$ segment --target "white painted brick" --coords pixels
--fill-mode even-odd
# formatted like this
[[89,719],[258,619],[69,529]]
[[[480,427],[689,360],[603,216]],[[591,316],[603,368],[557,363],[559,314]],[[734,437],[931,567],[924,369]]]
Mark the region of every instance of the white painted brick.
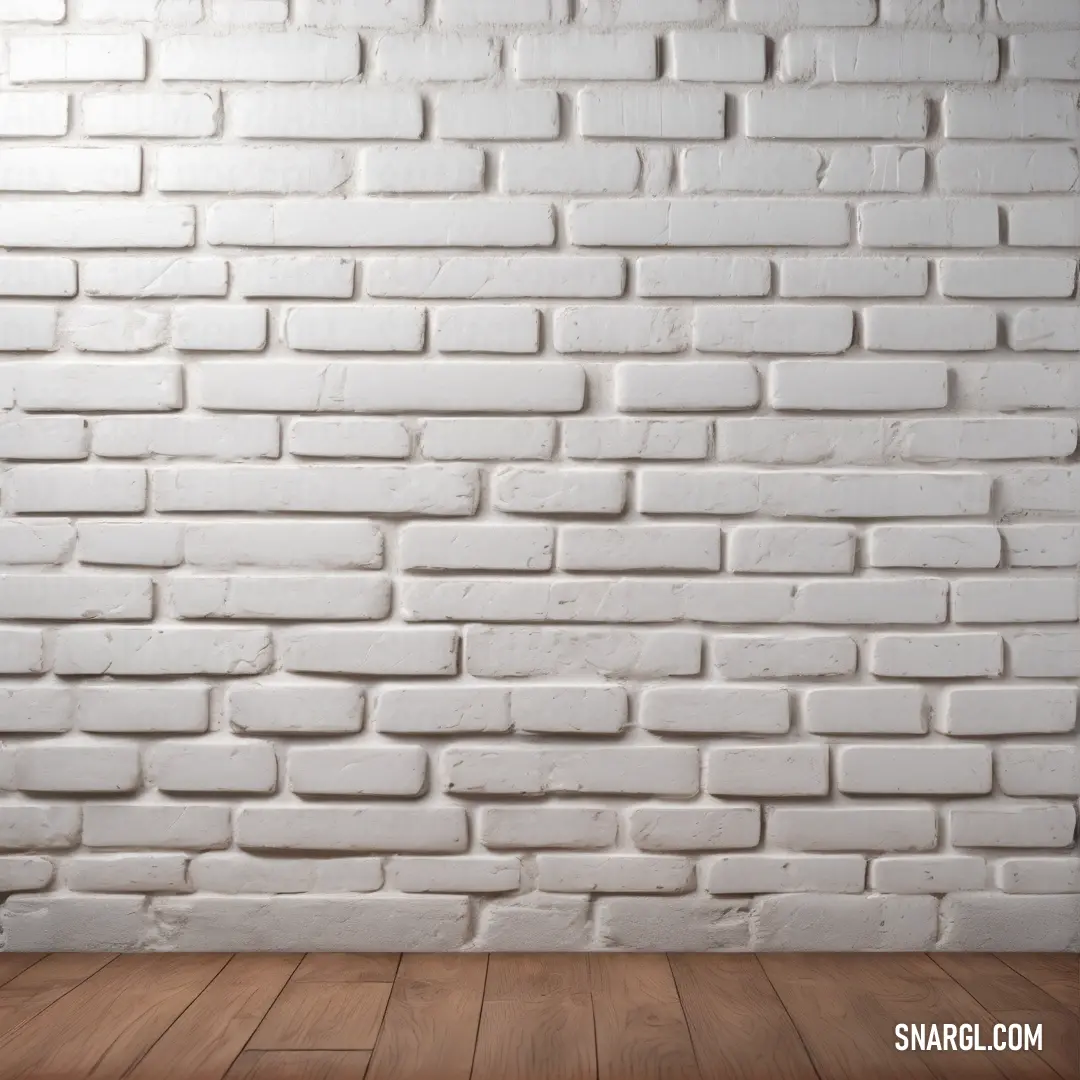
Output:
[[1045,308],[1028,308],[1017,313],[1011,323],[1009,337],[1011,348],[1018,350],[1041,351],[1074,351],[1080,347],[1080,320],[1074,312],[1065,309]]
[[483,151],[467,147],[406,146],[372,148],[361,151],[358,164],[359,190],[377,194],[451,192],[476,192],[484,190],[485,158]]
[[493,480],[493,502],[496,509],[508,513],[556,515],[573,514],[622,514],[627,498],[627,477],[623,470],[604,468],[575,468],[571,469],[506,467],[496,471]]
[[43,147],[25,148],[6,148],[0,163],[0,190],[16,192],[129,193],[138,192],[141,186],[142,161],[140,147],[92,148]]
[[283,670],[308,673],[382,675],[389,677],[453,675],[458,672],[458,632],[451,630],[410,628],[402,629],[294,630],[281,637],[280,646]]
[[677,308],[654,306],[633,307],[604,305],[598,306],[562,308],[556,312],[554,324],[554,343],[556,350],[562,353],[677,353],[689,346],[689,331],[684,312]]
[[889,146],[862,147],[855,146],[834,149],[821,180],[821,191],[828,193],[899,192],[918,193],[923,191],[927,172],[927,153],[921,148]]
[[762,36],[748,33],[685,31],[676,31],[670,35],[672,66],[671,74],[679,81],[702,82],[763,82],[766,74],[766,39]]
[[490,806],[480,811],[479,838],[484,847],[494,850],[513,849],[586,849],[609,847],[615,843],[617,829],[617,816],[614,810],[568,807],[553,807],[523,809],[507,806]]
[[440,308],[435,310],[432,340],[433,347],[442,353],[507,353],[514,354],[537,353],[540,348],[540,313],[534,308],[503,305],[493,306],[471,305],[467,307]]
[[401,29],[422,23],[424,16],[424,0],[299,0],[297,15],[302,25],[327,26],[354,26],[376,29]]
[[642,695],[640,723],[647,730],[657,733],[707,733],[782,734],[790,728],[790,709],[787,691],[779,689],[763,689],[747,687],[665,688],[646,688]]
[[1074,191],[1080,178],[1080,163],[1075,150],[1067,147],[1011,147],[955,146],[942,147],[936,157],[936,172],[942,192],[976,194],[1010,193],[1067,192]]
[[520,883],[520,864],[518,859],[477,856],[469,858],[441,858],[407,857],[390,859],[387,872],[389,884],[405,893],[471,893],[484,894],[516,891]]
[[363,726],[364,692],[353,684],[325,682],[268,682],[229,686],[225,695],[225,712],[232,729],[240,734],[256,734],[285,736],[354,734]]
[[142,81],[146,76],[146,40],[139,33],[84,34],[16,36],[8,42],[8,72],[12,83]]
[[1055,567],[1080,565],[1080,525],[1050,523],[1041,525],[1007,525],[1001,531],[1011,567]]
[[0,689],[0,732],[7,734],[54,734],[69,731],[72,726],[73,701],[70,691],[60,686],[21,686],[3,685]]
[[937,941],[938,925],[937,899],[926,896],[890,896],[798,893],[763,897],[757,902],[752,925],[753,949],[765,951],[810,950],[822,948],[834,950],[923,952]]
[[884,635],[871,642],[869,667],[872,674],[889,677],[928,678],[990,677],[1001,675],[1003,668],[1003,645],[999,635],[992,633],[927,633],[916,635]]
[[76,294],[76,265],[73,260],[54,257],[6,256],[0,258],[0,295],[7,297],[70,297]]
[[826,746],[790,744],[786,746],[760,747],[728,747],[710,751],[707,757],[706,789],[710,794],[765,797],[823,795],[829,791],[829,751]]
[[854,567],[856,538],[853,530],[844,526],[747,525],[734,527],[728,534],[729,570],[740,573],[853,573]]
[[706,352],[725,352],[834,354],[846,351],[852,345],[854,329],[852,309],[838,306],[789,306],[763,305],[728,307],[700,307],[695,315],[694,341],[696,349]]
[[590,138],[682,139],[723,139],[725,135],[725,96],[723,92],[709,88],[673,86],[657,87],[636,86],[615,88],[591,87],[579,91],[577,96],[578,130],[581,135]]
[[134,792],[141,781],[138,747],[122,744],[54,743],[22,746],[16,751],[15,770],[16,787],[21,791],[35,793],[106,794]]
[[943,115],[945,136],[950,139],[1075,139],[1080,133],[1080,120],[1077,115],[1077,93],[1071,89],[1048,86],[1035,82],[1013,88],[987,88],[973,89],[950,87],[945,93]]
[[525,35],[514,41],[512,62],[514,75],[521,80],[652,80],[658,76],[658,51],[656,37],[643,32],[624,32],[610,35],[581,31],[575,31],[557,35]]
[[77,417],[40,417],[15,415],[0,417],[0,457],[8,460],[49,461],[81,460],[88,456],[90,431],[86,421]]
[[534,419],[470,418],[466,419],[431,419],[420,422],[420,448],[423,457],[435,460],[459,461],[482,460],[545,460],[553,457],[556,433],[554,421]]
[[842,30],[824,34],[797,32],[784,36],[779,53],[778,74],[781,81],[818,83],[995,82],[999,72],[999,41],[995,36],[970,33],[945,33],[906,29],[895,32],[880,30]]
[[1011,246],[1075,247],[1080,233],[1080,200],[1042,200],[1032,199],[1010,206],[1008,212],[1008,241]]
[[915,258],[871,258],[783,259],[779,260],[779,294],[784,297],[800,298],[815,297],[846,297],[925,296],[928,288],[928,260]]
[[541,951],[562,951],[588,948],[590,939],[588,916],[590,904],[588,898],[551,897],[534,893],[505,900],[495,900],[483,906],[476,932],[476,942],[479,947],[499,951],[513,951],[528,942],[528,947]]
[[192,885],[197,892],[276,895],[295,893],[369,892],[379,889],[384,881],[380,860],[371,858],[299,859],[267,858],[231,853],[197,855],[191,860],[189,874]]
[[557,138],[560,132],[559,96],[552,90],[533,89],[525,90],[468,90],[448,89],[439,91],[435,96],[435,130],[438,138],[484,140],[529,139],[548,140]]
[[545,686],[518,689],[510,691],[510,721],[514,730],[531,734],[563,734],[600,735],[621,733],[627,725],[628,705],[626,691],[618,687],[571,687]]
[[388,808],[314,807],[242,808],[236,815],[236,843],[241,849],[270,851],[399,852],[463,852],[467,846],[467,826],[465,810],[460,807],[445,806],[437,808]]
[[78,0],[78,14],[87,21],[110,22],[120,19],[138,22],[153,22],[160,21],[165,25],[183,25],[198,21],[203,12],[198,0]]
[[953,369],[957,388],[956,399],[959,405],[995,411],[1011,411],[1030,408],[1040,409],[1068,407],[1073,400],[1080,401],[1080,382],[1074,374],[1074,367],[1055,362],[1018,362],[996,359],[990,364],[967,362]]
[[653,460],[680,460],[703,459],[708,455],[709,427],[703,420],[651,420],[640,419],[590,420],[566,420],[563,425],[564,451],[569,458],[588,460],[640,459]]
[[299,620],[351,621],[387,618],[390,612],[390,583],[383,577],[372,575],[355,575],[347,578],[336,575],[255,576],[246,574],[233,576],[174,576],[163,589],[170,612],[178,619]]
[[149,620],[152,615],[152,581],[148,577],[111,575],[82,575],[0,574],[0,619],[135,621]]
[[952,612],[954,621],[959,623],[1060,622],[1076,622],[1079,616],[1077,590],[1073,578],[1044,577],[1007,580],[969,578],[952,583]]
[[646,514],[747,514],[758,508],[760,503],[758,478],[756,474],[732,472],[725,470],[703,470],[683,471],[652,469],[639,470],[638,497],[641,511]]
[[288,781],[290,790],[301,796],[414,797],[421,795],[426,785],[427,756],[423,749],[416,747],[376,747],[346,750],[340,747],[290,749],[288,756]]
[[139,205],[134,202],[106,203],[73,200],[60,203],[36,200],[32,202],[8,203],[0,209],[0,243],[9,248],[72,248],[76,249],[187,248],[194,244],[195,215],[193,206],[161,203]]
[[767,260],[746,256],[674,256],[646,256],[637,261],[637,291],[642,297],[685,297],[766,296],[770,288],[771,268]]
[[631,838],[638,849],[645,851],[707,851],[754,847],[760,840],[760,809],[755,805],[730,805],[722,808],[707,808],[698,810],[665,808],[644,808],[633,810],[629,816]]
[[384,734],[443,735],[478,733],[506,733],[512,728],[509,691],[496,687],[436,689],[400,687],[386,689],[380,693],[375,708],[374,723],[377,730]]
[[133,258],[94,258],[83,260],[80,266],[80,285],[84,295],[96,297],[143,299],[150,298],[207,297],[224,297],[228,289],[228,270],[226,262],[222,259],[137,257]]
[[75,538],[75,530],[71,522],[60,520],[56,521],[11,520],[0,522],[0,565],[58,565],[67,561],[71,554]]
[[66,10],[66,0],[5,0],[0,7],[0,22],[26,22],[59,23],[64,21]]
[[215,418],[211,417],[112,417],[96,420],[93,427],[93,451],[97,456],[109,458],[188,457],[236,461],[251,458],[276,458],[280,451],[280,434],[276,418],[264,417]]
[[997,745],[994,750],[994,765],[999,787],[1004,794],[1012,796],[1057,796],[1080,797],[1080,757],[1075,746],[1042,744],[1028,745]]
[[770,365],[769,403],[778,410],[889,412],[945,408],[948,403],[948,368],[942,361],[874,360],[812,361],[807,360],[779,361]]
[[80,99],[83,130],[87,135],[100,137],[121,136],[141,138],[195,138],[217,134],[221,95],[211,90],[169,92],[153,91],[87,93]]
[[642,794],[690,797],[699,792],[699,764],[696,748],[652,747],[574,750],[492,749],[451,748],[443,752],[440,766],[446,792],[453,794],[538,795],[545,793]]
[[1006,859],[996,865],[997,886],[1006,893],[1051,894],[1080,892],[1080,860],[1058,857]]
[[983,255],[979,258],[942,259],[937,266],[942,295],[959,298],[1038,297],[1066,298],[1073,295],[1076,287],[1077,265],[1075,260],[1063,258],[996,258]]
[[863,311],[864,344],[870,349],[884,351],[921,352],[984,351],[997,346],[998,334],[996,315],[992,308],[954,305],[946,307],[923,307],[918,320],[912,320],[908,307],[898,306],[872,306]]
[[91,473],[79,466],[59,465],[23,465],[12,468],[7,475],[8,484],[5,493],[8,511],[17,514],[34,513],[71,514],[102,513],[140,513],[146,508],[146,474],[144,469],[119,466],[96,468]]
[[695,897],[680,899],[641,897],[602,898],[594,904],[596,925],[594,948],[642,951],[658,950],[698,952],[715,950],[746,949],[750,946],[748,916],[745,903]]
[[155,629],[129,628],[105,630],[89,629],[62,630],[57,633],[55,668],[56,674],[157,676],[168,675],[256,675],[267,669],[271,660],[271,642],[267,631],[169,627]]
[[636,150],[626,146],[515,146],[502,149],[499,154],[500,190],[509,194],[582,193],[631,193],[637,189],[641,175],[641,160]]
[[1010,58],[1010,74],[1021,79],[1075,79],[1077,75],[1077,57],[1080,52],[1080,33],[1067,31],[1042,31],[1014,35],[1009,38]]
[[46,889],[52,882],[56,871],[51,860],[36,856],[10,856],[0,858],[0,889],[7,893]]
[[760,246],[821,247],[846,246],[851,235],[848,207],[840,202],[790,199],[765,202],[729,198],[721,201],[704,199],[616,201],[597,200],[572,204],[568,211],[568,236],[571,242],[582,247],[626,246],[645,247],[751,247]]
[[864,246],[874,248],[953,247],[959,248],[995,246],[999,241],[999,225],[996,205],[986,200],[925,199],[916,201],[885,201],[864,203],[858,210],[859,239]]
[[920,687],[845,687],[808,690],[802,705],[805,728],[810,734],[827,735],[852,735],[871,734],[894,735],[922,735],[927,732],[929,712],[926,694]]
[[322,352],[420,352],[424,347],[426,322],[423,309],[406,307],[353,307],[311,306],[291,309],[285,313],[285,339],[291,349]]
[[721,6],[718,0],[668,0],[663,9],[659,9],[649,0],[581,0],[576,17],[585,25],[600,26],[654,25],[660,23],[689,23],[715,19]]
[[275,298],[280,297],[349,299],[353,297],[355,286],[355,263],[350,257],[283,256],[234,260],[231,267],[234,284],[239,297]]
[[867,533],[866,552],[869,565],[877,567],[904,567],[930,569],[976,569],[995,568],[1001,564],[1001,538],[996,528],[986,525],[950,525],[928,526],[890,525],[871,528]]
[[765,636],[739,635],[714,638],[713,646],[716,668],[725,679],[798,678],[854,674],[857,662],[856,642],[849,637],[837,635],[793,636]]
[[731,16],[736,22],[759,23],[778,23],[811,26],[865,26],[873,24],[876,11],[874,0],[731,0]]
[[83,684],[76,692],[74,716],[79,731],[103,734],[198,734],[207,731],[209,726],[209,693],[206,687],[198,685],[157,686],[153,685],[105,685]]
[[147,779],[161,791],[173,793],[271,793],[277,787],[277,761],[272,744],[249,741],[197,741],[187,742],[178,740],[158,743],[149,750],[147,758]]
[[156,67],[158,77],[166,81],[204,81],[337,82],[355,78],[360,71],[360,52],[358,35],[348,33],[326,34],[298,31],[287,34],[251,31],[220,37],[203,34],[174,34],[157,42]]
[[83,842],[86,847],[112,849],[214,850],[229,847],[232,832],[230,807],[223,805],[187,805],[180,803],[159,804],[89,803],[84,810]]
[[904,795],[940,795],[989,794],[991,787],[991,757],[989,748],[976,746],[920,747],[892,745],[844,746],[836,751],[836,788],[845,794]]
[[297,193],[332,193],[349,178],[350,168],[344,152],[333,148],[187,146],[162,148],[155,154],[154,177],[156,189],[166,192]]
[[425,35],[387,35],[376,40],[371,59],[371,66],[381,78],[392,81],[456,82],[485,80],[495,75],[500,67],[500,52],[498,42],[492,38],[429,34]]
[[821,807],[773,808],[767,817],[767,839],[786,849],[796,851],[919,851],[935,849],[937,842],[937,817],[931,805],[903,806],[863,805],[858,807]]
[[690,891],[694,884],[694,865],[689,859],[655,855],[564,855],[547,854],[537,856],[538,886],[547,892],[633,893],[678,893]]
[[887,856],[871,860],[869,871],[869,885],[876,891],[886,893],[921,894],[942,894],[983,889],[987,880],[987,864],[982,858],[962,855],[940,855],[923,857],[901,856]]
[[1051,631],[1033,630],[1013,635],[1010,641],[1010,655],[1013,674],[1022,677],[1080,677],[1080,635],[1072,631]]
[[269,88],[229,90],[226,99],[226,122],[231,133],[244,138],[260,139],[281,138],[304,140],[309,139],[419,139],[423,131],[422,103],[419,94],[408,90],[351,85],[339,87]]
[[187,892],[192,889],[187,876],[188,860],[186,856],[178,854],[145,855],[127,854],[128,855],[77,856],[66,862],[63,869],[63,880],[68,889],[77,892],[108,893],[156,893]]
[[265,347],[267,338],[267,315],[265,309],[256,307],[194,305],[175,309],[172,330],[172,344],[177,350],[234,352],[241,351],[260,351]]
[[752,364],[736,361],[686,363],[685,364],[633,362],[620,364],[616,369],[616,403],[621,412],[654,412],[711,411],[754,408],[760,400],[759,378]]
[[404,527],[399,534],[401,564],[405,569],[422,570],[546,571],[552,569],[555,534],[552,528],[540,525],[483,525],[461,526],[449,524],[412,524]]
[[82,826],[82,812],[77,804],[6,805],[0,819],[0,851],[20,851],[38,849],[65,849],[77,846]]
[[69,306],[65,311],[60,336],[68,339],[78,352],[123,353],[152,352],[164,345],[168,338],[168,316],[164,311],[110,304]]
[[948,827],[951,841],[954,847],[969,848],[1072,847],[1077,813],[1073,806],[1066,803],[1044,803],[1010,800],[996,804],[956,806],[948,811]]
[[53,91],[33,91],[14,93],[0,93],[0,135],[7,137],[62,136],[67,133],[69,125],[69,106],[67,94]]
[[183,401],[181,365],[173,363],[45,363],[37,360],[31,368],[20,372],[16,389],[18,403],[25,411],[162,412],[181,408]]
[[381,532],[373,525],[361,522],[238,522],[217,521],[188,525],[185,532],[185,558],[192,565],[225,569],[249,566],[337,570],[381,567],[383,563],[383,546]]
[[37,674],[44,671],[44,644],[43,635],[40,630],[0,628],[0,674],[11,675]]
[[469,627],[465,636],[465,665],[468,673],[478,677],[509,678],[546,675],[600,675],[606,677],[647,678],[671,675],[697,675],[701,670],[701,638],[697,633],[676,631],[601,630],[500,628]]
[[746,133],[754,138],[847,139],[876,138],[922,139],[926,136],[928,128],[927,102],[923,95],[904,89],[805,89],[777,88],[768,90],[750,90],[746,100],[747,110]]
[[500,0],[440,0],[435,14],[438,26],[455,27],[473,27],[491,24],[513,26],[542,26],[565,22],[569,16],[566,0],[524,0],[509,11]]
[[712,526],[679,526],[671,527],[646,525],[629,527],[599,526],[567,526],[560,529],[558,567],[563,570],[580,571],[617,572],[651,570],[720,571],[720,530]]
[[748,143],[729,147],[696,147],[683,151],[680,158],[681,190],[693,193],[713,193],[729,191],[794,194],[818,191],[818,172],[823,166],[824,160],[820,152],[808,146]]
[[705,886],[708,892],[719,895],[802,892],[845,893],[862,893],[865,887],[866,862],[862,857],[846,855],[823,856],[728,855],[709,860]]
[[57,348],[57,311],[54,307],[37,305],[30,306],[0,305],[0,352],[49,352]]

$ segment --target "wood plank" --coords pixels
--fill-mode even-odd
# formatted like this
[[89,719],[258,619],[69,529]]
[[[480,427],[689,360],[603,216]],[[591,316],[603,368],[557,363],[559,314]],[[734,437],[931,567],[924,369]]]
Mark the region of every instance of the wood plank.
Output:
[[0,1039],[40,1013],[111,962],[116,954],[51,954],[26,969],[0,989]]
[[391,990],[390,983],[321,983],[311,982],[296,984],[290,982],[281,993],[254,1033],[248,1045],[250,1049],[281,1050],[370,1050],[374,1047]]
[[292,979],[292,983],[311,982],[386,982],[393,983],[401,955],[392,953],[379,954],[311,953],[305,956]]
[[[896,1051],[893,1027],[874,999],[875,985],[855,984],[837,972],[835,955],[801,954],[760,954],[759,959],[765,972],[792,1019],[820,1075],[831,1080],[864,1080],[872,1075],[877,1080],[926,1080],[933,1075],[917,1055]],[[878,954],[873,959],[882,959],[885,954]]]
[[703,1080],[816,1080],[817,1074],[796,1029],[756,957],[748,954],[671,954],[669,960]]
[[[1080,1036],[1076,1016],[1045,992],[993,955],[975,954],[936,953],[932,960],[946,972],[999,1023],[1043,1024],[1043,1048],[1038,1056],[1061,1075],[1067,1077],[1076,1071],[1076,1064],[1080,1057]],[[1030,1057],[1032,1052],[996,1054],[994,1059]],[[984,1042],[989,1042],[992,1034],[988,1029],[982,1036]]]
[[5,1080],[45,1080],[49,1078],[78,1078],[82,1080],[112,1080],[123,1075],[140,1059],[224,967],[228,955],[185,954],[167,955],[122,955],[67,994],[63,998],[0,1041],[0,1079]]
[[371,1054],[361,1051],[269,1051],[250,1050],[241,1053],[224,1080],[363,1080]]
[[468,1080],[472,1066],[488,961],[484,955],[447,954],[443,955],[405,955],[402,959],[366,1080]]
[[1072,1012],[1080,1015],[1080,956],[1068,954],[1030,953],[1004,953],[995,955],[1004,963],[1040,988]]
[[668,960],[664,955],[602,953],[589,955],[596,1035],[598,1074],[600,1080],[702,1080]]
[[595,1080],[597,1074],[592,1006],[586,955],[528,954],[501,954],[490,957],[472,1078],[478,1080]]
[[234,957],[138,1064],[127,1080],[220,1080],[248,1041],[301,961],[300,954],[242,954]]
[[49,954],[43,953],[0,953],[0,988],[23,971],[45,958]]

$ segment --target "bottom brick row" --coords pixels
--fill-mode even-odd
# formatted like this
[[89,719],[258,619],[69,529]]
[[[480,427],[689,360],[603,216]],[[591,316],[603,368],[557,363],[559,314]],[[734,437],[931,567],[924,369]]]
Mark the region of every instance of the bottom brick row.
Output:
[[1010,950],[1080,951],[1080,896],[1006,896],[994,893],[974,892],[935,896],[815,894],[764,895],[753,900],[718,899],[696,895],[677,898],[633,897],[590,899],[531,894],[486,903],[465,897],[384,896],[222,897],[71,896],[9,897],[0,910],[3,948],[13,951],[493,951],[615,949],[650,951]]

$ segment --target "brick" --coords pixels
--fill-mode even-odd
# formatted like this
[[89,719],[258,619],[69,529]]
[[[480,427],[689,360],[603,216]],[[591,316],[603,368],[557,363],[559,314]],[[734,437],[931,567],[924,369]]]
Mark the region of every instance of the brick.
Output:
[[764,897],[756,903],[752,941],[756,950],[806,950],[822,947],[837,951],[854,950],[923,951],[936,943],[938,923],[937,899],[929,896],[863,896],[795,893]]
[[64,883],[74,892],[112,893],[159,893],[188,892],[191,888],[187,875],[188,859],[182,855],[115,855],[75,857],[64,865]]
[[578,91],[577,98],[579,134],[588,138],[667,139],[723,139],[725,135],[725,94],[710,88],[684,87],[620,86],[619,88],[591,87]]
[[427,756],[421,748],[396,748],[372,747],[368,749],[345,750],[336,747],[290,749],[288,757],[288,781],[290,790],[301,796],[402,797],[415,797],[422,794],[426,785]]
[[843,352],[851,346],[853,339],[853,316],[850,309],[837,306],[784,306],[697,308],[694,331],[695,348],[704,352],[736,352],[833,354]]
[[1076,115],[1077,94],[1066,88],[1046,86],[1036,82],[1014,88],[985,88],[973,89],[950,87],[945,94],[943,114],[945,135],[950,139],[1070,139],[1080,134],[1080,120]]
[[716,667],[725,679],[798,678],[854,674],[857,662],[856,644],[852,638],[840,635],[774,636],[739,635],[716,637],[713,644]]
[[168,92],[152,91],[87,93],[81,97],[81,113],[85,134],[95,137],[176,138],[196,138],[217,134],[220,95],[214,90]]
[[963,248],[996,246],[999,241],[999,225],[996,204],[987,200],[926,199],[918,201],[882,201],[864,203],[857,212],[860,243],[869,248],[907,248],[930,247]]
[[767,839],[785,849],[796,851],[915,851],[932,850],[937,845],[937,818],[932,806],[877,806],[851,808],[775,807],[767,817]]
[[753,138],[843,139],[879,138],[923,139],[928,131],[928,111],[925,96],[907,89],[838,89],[830,88],[798,89],[781,87],[768,90],[750,90],[747,96],[746,133]]
[[719,895],[803,892],[842,893],[861,893],[865,886],[866,862],[862,857],[848,855],[820,856],[728,855],[710,859],[705,884],[708,892]]
[[442,461],[484,461],[547,460],[553,458],[556,434],[555,421],[545,419],[461,418],[436,418],[422,421],[420,427],[420,448],[423,458]]
[[807,692],[802,707],[805,729],[813,735],[854,735],[867,734],[896,735],[925,735],[928,729],[929,709],[926,693],[920,687],[873,687],[813,688]]
[[11,202],[0,209],[0,243],[9,248],[70,248],[79,249],[188,248],[194,244],[195,216],[193,207],[177,204],[96,203],[76,200],[59,203],[36,200],[32,202],[20,202],[18,212]]
[[445,570],[546,571],[552,569],[555,534],[553,529],[539,525],[485,525],[465,526],[434,524],[414,524],[405,526],[400,535],[400,554],[403,568],[414,570]]
[[727,747],[709,752],[707,759],[706,790],[712,795],[769,797],[823,795],[829,791],[829,751],[827,747],[814,745],[794,745],[786,747]]
[[989,748],[976,746],[916,747],[888,745],[872,746],[849,746],[840,747],[836,752],[836,781],[838,790],[847,794],[902,795],[956,795],[989,794],[991,789],[991,757]]
[[872,859],[869,869],[869,884],[874,890],[885,893],[921,894],[926,893],[939,894],[982,889],[987,882],[987,864],[982,858],[962,855],[921,856],[888,856]]
[[358,170],[360,190],[377,194],[396,193],[475,192],[483,190],[485,174],[485,157],[482,151],[463,147],[380,147],[361,151]]
[[484,847],[494,850],[507,849],[584,849],[609,847],[614,844],[617,830],[617,816],[614,810],[568,807],[552,807],[539,810],[533,808],[523,809],[507,806],[485,807],[480,813],[479,838]]
[[508,513],[553,515],[558,514],[622,514],[627,498],[627,477],[623,470],[607,468],[576,468],[570,469],[507,467],[496,470],[493,480],[493,502],[496,509]]
[[629,819],[631,837],[636,847],[643,851],[711,851],[755,847],[759,841],[761,832],[760,811],[756,805],[732,805],[714,809],[710,808],[701,809],[643,808],[632,810]]
[[48,687],[0,685],[0,732],[7,734],[39,734],[61,733],[72,729],[73,698],[67,688],[52,686]]
[[69,103],[67,94],[53,91],[24,91],[24,92],[0,94],[0,133],[5,137],[62,136],[67,133],[69,125]]
[[404,893],[489,893],[514,892],[519,887],[521,871],[518,859],[477,856],[457,859],[412,857],[391,859],[388,868],[388,882]]
[[266,858],[232,853],[210,853],[196,856],[191,860],[189,874],[194,890],[228,894],[267,894],[365,892],[378,890],[384,882],[380,860],[367,858],[303,859]]
[[854,570],[856,540],[854,531],[845,526],[817,525],[739,525],[728,532],[729,570],[739,573],[821,573],[849,574]]
[[230,807],[223,805],[187,805],[180,803],[135,805],[118,803],[91,803],[84,810],[83,843],[90,848],[123,849],[151,849],[199,851],[221,849],[229,846],[232,833]]
[[676,893],[689,891],[694,885],[694,867],[691,861],[683,858],[652,855],[565,855],[545,854],[537,856],[538,885],[542,890],[550,892],[630,893]]
[[644,32],[622,32],[611,36],[582,31],[555,35],[524,35],[513,44],[513,72],[519,80],[555,79],[562,80],[652,80],[658,76],[658,52],[656,38]]
[[782,689],[741,687],[651,687],[642,692],[639,723],[647,730],[659,734],[725,733],[767,735],[783,734],[790,729],[790,705],[787,691]]
[[315,808],[244,808],[236,816],[236,843],[241,849],[259,851],[320,851],[373,853],[392,852],[446,853],[463,852],[467,846],[466,814],[461,807],[448,806],[435,809],[396,808],[392,809],[337,807]]
[[452,675],[458,673],[458,633],[451,630],[410,628],[389,630],[354,629],[330,630],[294,630],[283,636],[281,642],[281,662],[284,670],[304,673],[357,674],[392,676],[425,676]]
[[352,734],[358,732],[363,725],[365,699],[363,691],[351,683],[315,682],[285,682],[272,680],[261,683],[230,686],[225,693],[225,711],[230,727],[237,733],[287,736]]
[[971,848],[1072,847],[1077,812],[1072,806],[1064,803],[1044,803],[1010,800],[995,804],[959,806],[949,809],[948,816],[950,838],[954,847]]
[[66,744],[23,745],[16,752],[15,779],[18,790],[39,794],[55,793],[116,794],[136,791],[141,775],[138,750],[134,745]]
[[902,567],[933,569],[981,569],[998,567],[1001,563],[1002,553],[1001,536],[996,528],[986,525],[972,525],[912,526],[900,524],[874,527],[868,531],[866,550],[868,565],[887,568]]
[[213,521],[187,525],[185,532],[185,558],[192,565],[227,569],[249,566],[337,570],[366,568],[377,569],[383,565],[383,542],[380,530],[368,522],[241,522]]
[[246,675],[262,673],[271,663],[271,645],[268,633],[261,630],[220,630],[208,628],[169,628],[78,629],[67,629],[57,632],[56,674],[157,676],[164,675]]
[[74,721],[80,731],[101,734],[201,734],[209,729],[209,691],[203,686],[182,684],[169,686],[139,685],[102,685],[84,684],[77,689],[74,704]]
[[463,82],[484,80],[495,75],[500,67],[500,52],[495,39],[469,36],[420,34],[416,35],[386,35],[376,40],[371,61],[374,70],[387,81]]
[[774,409],[783,410],[871,412],[886,411],[893,412],[945,408],[949,402],[948,369],[941,361],[894,360],[871,360],[814,361],[802,360],[774,362],[770,368],[769,400]]
[[1039,297],[1071,297],[1075,289],[1077,268],[1075,260],[1064,258],[999,258],[983,256],[978,258],[946,258],[939,261],[938,274],[943,295],[956,298]]
[[771,267],[767,260],[749,256],[665,255],[644,257],[637,260],[637,291],[642,297],[692,297],[765,296],[770,291]]
[[762,36],[748,33],[685,31],[675,31],[670,36],[672,74],[676,80],[695,82],[763,82],[766,75],[766,39]]
[[146,78],[146,40],[138,33],[85,34],[78,35],[50,35],[18,36],[9,40],[9,77],[13,83],[140,81]]
[[250,31],[219,38],[203,34],[175,34],[161,41],[157,49],[157,74],[162,80],[255,81],[288,82],[336,82],[354,78],[360,71],[360,53],[358,35],[346,33],[330,34],[296,31],[287,35]]
[[1041,744],[1029,745],[996,745],[994,752],[994,765],[1001,793],[1012,796],[1056,796],[1077,797],[1080,793],[1080,759],[1074,746]]

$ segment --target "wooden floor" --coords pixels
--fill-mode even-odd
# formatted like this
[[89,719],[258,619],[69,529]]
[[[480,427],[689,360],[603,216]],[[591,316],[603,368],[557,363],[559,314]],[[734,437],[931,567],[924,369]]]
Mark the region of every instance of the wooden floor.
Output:
[[[173,955],[0,954],[0,1079],[5,1080],[596,1080],[888,1080],[894,1078],[1078,1080],[1079,972],[1077,956],[1037,954],[687,955],[598,954],[590,955]],[[1042,1053],[899,1053],[893,1046],[896,1023],[980,1023],[986,1041],[995,1022],[1043,1024]]]

